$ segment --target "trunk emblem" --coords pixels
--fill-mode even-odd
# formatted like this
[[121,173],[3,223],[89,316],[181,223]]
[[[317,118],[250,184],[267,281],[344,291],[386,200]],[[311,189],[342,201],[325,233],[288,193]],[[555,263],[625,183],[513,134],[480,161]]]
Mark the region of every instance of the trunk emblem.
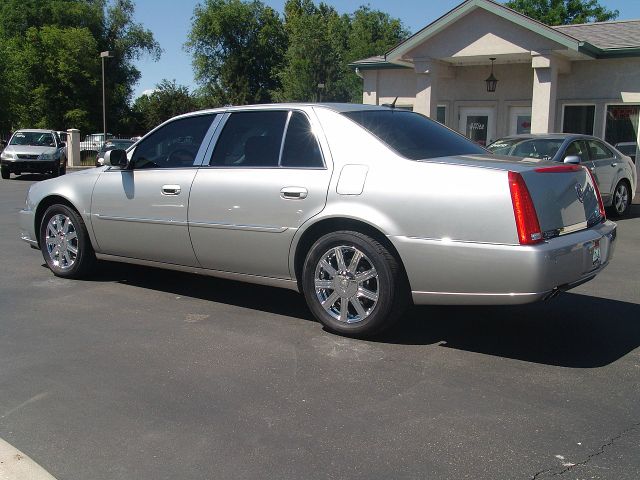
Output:
[[582,186],[580,183],[576,183],[575,188],[577,196],[578,199],[580,203],[584,203],[584,191]]

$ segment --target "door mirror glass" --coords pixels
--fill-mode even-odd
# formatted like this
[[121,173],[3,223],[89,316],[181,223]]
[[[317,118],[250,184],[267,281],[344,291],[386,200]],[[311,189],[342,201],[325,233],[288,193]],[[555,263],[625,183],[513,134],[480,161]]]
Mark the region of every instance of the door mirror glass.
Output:
[[579,156],[575,155],[569,155],[564,158],[564,163],[573,164],[579,164],[581,163],[580,158]]
[[126,168],[128,163],[127,155],[125,150],[113,149],[105,152],[104,159],[104,164],[107,165],[117,167]]

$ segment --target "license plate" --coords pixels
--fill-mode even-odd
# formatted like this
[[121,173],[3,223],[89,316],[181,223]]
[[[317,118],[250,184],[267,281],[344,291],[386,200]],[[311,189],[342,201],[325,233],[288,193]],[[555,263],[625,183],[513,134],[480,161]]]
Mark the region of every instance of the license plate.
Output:
[[595,266],[599,265],[601,262],[601,258],[600,241],[596,239],[590,249],[590,250],[592,261],[592,265]]

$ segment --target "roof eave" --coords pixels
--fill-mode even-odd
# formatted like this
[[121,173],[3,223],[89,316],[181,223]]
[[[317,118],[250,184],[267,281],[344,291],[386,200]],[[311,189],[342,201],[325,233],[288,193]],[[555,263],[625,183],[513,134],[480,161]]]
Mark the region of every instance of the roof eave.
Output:
[[580,43],[577,39],[556,30],[542,23],[525,16],[513,10],[498,4],[490,0],[468,0],[433,22],[387,53],[386,57],[393,59],[399,59],[405,54],[430,37],[434,35],[472,10],[477,8],[481,8],[533,32],[543,36],[572,50],[579,51]]

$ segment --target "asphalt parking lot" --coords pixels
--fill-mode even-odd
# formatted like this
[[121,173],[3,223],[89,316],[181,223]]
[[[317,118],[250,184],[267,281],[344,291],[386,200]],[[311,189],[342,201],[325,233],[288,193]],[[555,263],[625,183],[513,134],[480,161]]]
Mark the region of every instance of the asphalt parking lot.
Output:
[[128,265],[103,264],[94,277],[85,281],[60,280],[44,267],[41,254],[18,239],[16,213],[22,207],[28,186],[41,177],[25,175],[0,184],[0,437],[31,457],[58,480],[147,479],[554,479],[640,479],[640,205],[634,205],[631,217],[620,221],[616,254],[608,269],[593,281],[545,303],[521,307],[423,307],[411,309],[398,328],[376,341],[351,340],[327,333],[312,319],[301,296],[288,291]]

